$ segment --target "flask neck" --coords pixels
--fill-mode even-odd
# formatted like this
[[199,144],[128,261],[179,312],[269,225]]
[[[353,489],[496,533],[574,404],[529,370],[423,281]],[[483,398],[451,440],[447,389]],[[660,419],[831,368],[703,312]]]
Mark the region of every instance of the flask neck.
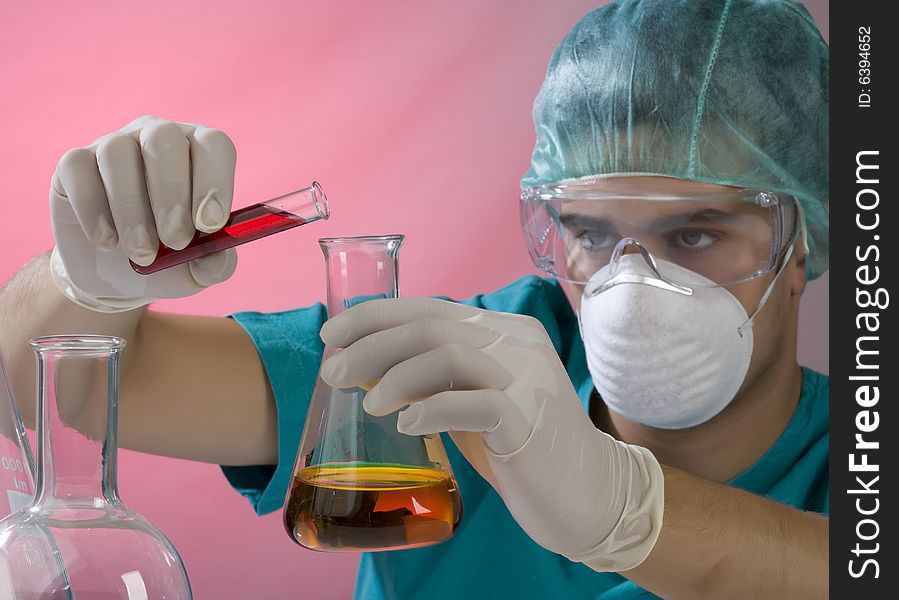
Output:
[[[7,471],[5,480],[10,491],[24,494],[30,499],[33,495],[33,477],[35,472],[34,461],[31,448],[19,410],[12,393],[2,354],[0,354],[0,454],[5,454],[4,461],[9,461],[1,466]],[[0,499],[0,510],[2,510],[4,499]],[[5,478],[0,473],[0,486]],[[0,495],[4,491],[0,487]]]
[[118,504],[117,485],[117,414],[120,348],[38,348],[33,345],[38,359],[38,403],[36,504],[73,504],[99,507],[105,504]]
[[394,298],[399,296],[398,269],[398,253],[403,241],[403,235],[389,235],[322,239],[319,242],[325,258],[327,282],[327,309],[329,318],[363,301],[381,298]]

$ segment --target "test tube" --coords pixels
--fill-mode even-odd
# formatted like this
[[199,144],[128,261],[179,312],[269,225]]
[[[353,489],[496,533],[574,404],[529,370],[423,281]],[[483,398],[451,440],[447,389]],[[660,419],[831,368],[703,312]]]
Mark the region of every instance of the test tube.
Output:
[[211,233],[197,232],[189,244],[181,250],[174,250],[160,243],[156,258],[150,265],[143,266],[131,261],[132,269],[140,274],[147,275],[223,250],[329,217],[329,210],[325,193],[318,182],[313,182],[310,186],[266,201],[233,211],[225,225],[218,231]]

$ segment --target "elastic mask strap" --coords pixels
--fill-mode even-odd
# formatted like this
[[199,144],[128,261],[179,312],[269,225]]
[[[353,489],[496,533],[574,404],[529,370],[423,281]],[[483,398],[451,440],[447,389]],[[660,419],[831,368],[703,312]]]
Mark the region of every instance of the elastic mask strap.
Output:
[[[745,329],[752,326],[752,321],[765,305],[774,287],[780,276],[785,269],[792,255],[796,245],[795,238],[791,243],[774,278],[767,288],[755,310],[744,323],[739,326],[737,330],[740,337],[743,338]],[[798,225],[799,235],[804,241],[805,237],[805,229],[804,222],[801,211],[797,216],[800,220]]]
[[803,244],[804,256],[808,257],[810,253],[808,243],[808,239],[804,209],[801,203],[795,199],[796,217],[799,220],[800,234]]

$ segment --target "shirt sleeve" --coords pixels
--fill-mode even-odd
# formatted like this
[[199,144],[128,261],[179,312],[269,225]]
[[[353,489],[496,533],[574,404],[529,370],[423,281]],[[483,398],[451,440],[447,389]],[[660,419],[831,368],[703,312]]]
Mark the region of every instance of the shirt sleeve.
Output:
[[[283,504],[288,488],[303,428],[324,349],[318,333],[327,317],[324,305],[317,304],[310,307],[278,313],[243,312],[231,315],[245,330],[253,342],[262,361],[276,402],[278,429],[278,464],[240,467],[222,466],[224,474],[232,486],[250,502],[258,515],[278,510]],[[534,316],[542,322],[573,379],[583,378],[587,372],[575,317],[563,292],[556,281],[528,275],[492,293],[478,295],[460,303],[489,310]]]
[[223,473],[231,485],[250,502],[256,513],[260,515],[275,511],[283,504],[292,473],[295,458],[323,352],[323,344],[319,336],[320,329],[326,318],[326,309],[322,304],[317,304],[309,307],[277,313],[240,312],[230,316],[248,333],[262,361],[276,403],[278,435],[278,463],[274,465],[244,466],[222,466]]

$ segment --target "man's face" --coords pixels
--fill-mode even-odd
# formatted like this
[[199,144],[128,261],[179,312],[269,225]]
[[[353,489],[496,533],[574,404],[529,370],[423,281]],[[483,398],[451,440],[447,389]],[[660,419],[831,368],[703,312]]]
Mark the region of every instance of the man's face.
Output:
[[[697,200],[656,201],[624,200],[617,201],[566,200],[561,203],[559,218],[569,234],[567,271],[573,279],[586,280],[598,269],[608,264],[615,244],[623,238],[633,237],[657,259],[676,264],[719,284],[738,299],[749,316],[754,313],[776,273],[776,267],[760,277],[739,282],[768,261],[772,236],[770,210],[745,202]],[[752,385],[784,356],[784,338],[795,326],[798,298],[804,285],[804,258],[795,251],[763,309],[753,320],[754,343],[752,360],[743,386]],[[661,177],[629,177],[615,180],[616,188],[634,194],[709,197],[708,194],[726,194],[735,190],[729,187]],[[565,283],[566,293],[574,309],[578,311],[585,285]],[[637,252],[635,247],[627,246],[624,253]]]

